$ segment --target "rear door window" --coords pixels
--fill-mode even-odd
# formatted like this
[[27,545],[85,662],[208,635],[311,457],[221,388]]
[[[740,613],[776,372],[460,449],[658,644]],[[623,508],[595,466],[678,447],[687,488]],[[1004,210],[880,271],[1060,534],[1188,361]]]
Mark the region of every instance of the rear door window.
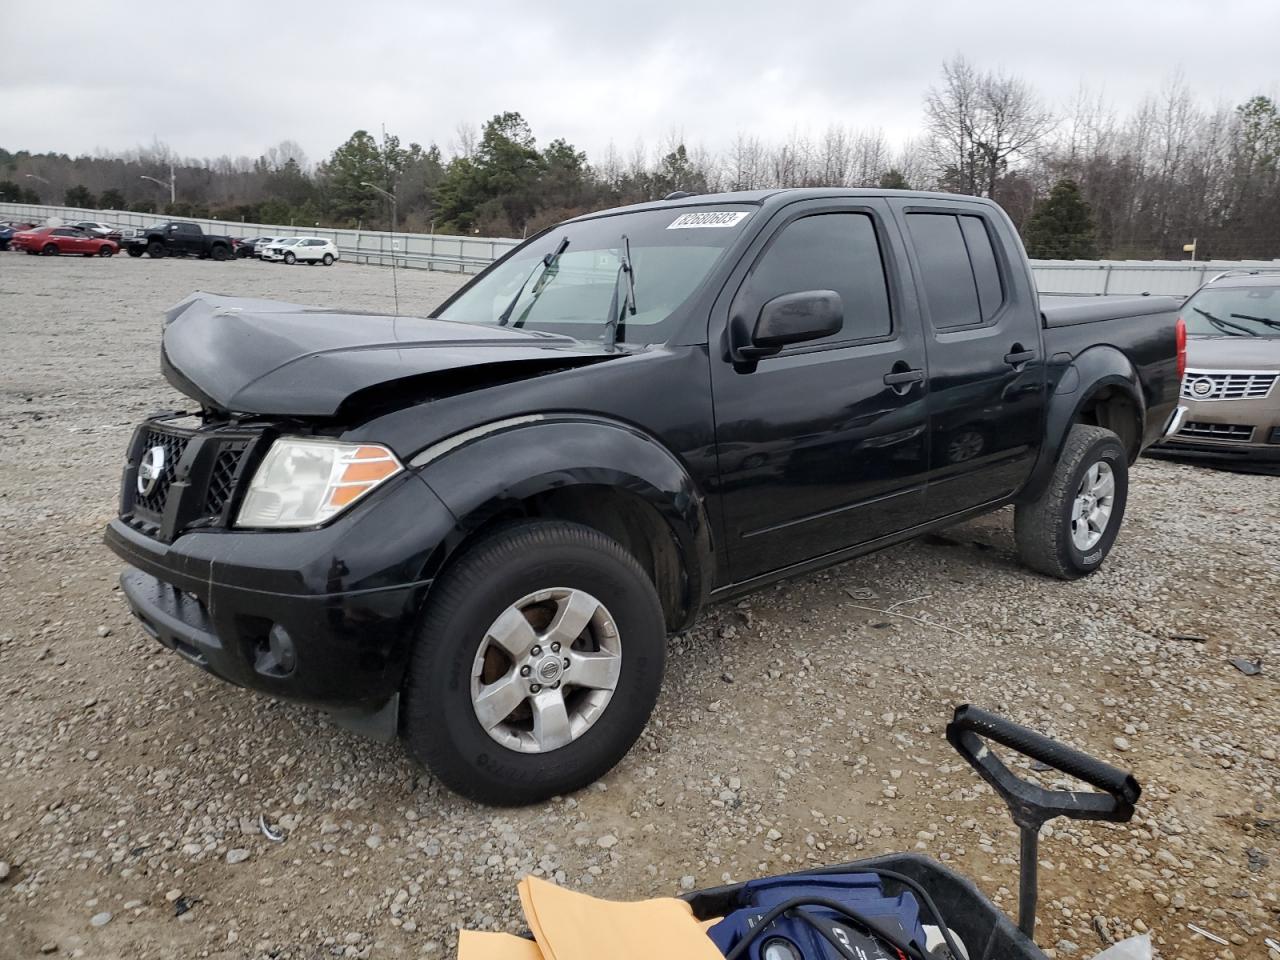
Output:
[[994,249],[984,221],[976,216],[939,213],[911,213],[906,216],[933,327],[940,330],[979,326],[990,322],[1004,303],[1004,289]]
[[757,262],[748,281],[756,302],[763,304],[783,294],[825,289],[837,291],[842,299],[844,318],[842,331],[830,337],[804,344],[803,348],[885,337],[892,333],[892,320],[884,262],[874,222],[868,214],[850,212],[809,215],[786,225]]

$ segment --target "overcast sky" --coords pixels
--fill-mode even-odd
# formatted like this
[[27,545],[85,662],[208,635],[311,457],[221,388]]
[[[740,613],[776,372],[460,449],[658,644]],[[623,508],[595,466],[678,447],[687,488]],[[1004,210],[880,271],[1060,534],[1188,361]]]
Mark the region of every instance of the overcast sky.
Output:
[[779,140],[793,130],[816,133],[832,123],[883,130],[895,143],[919,129],[923,91],[937,79],[942,61],[961,52],[978,66],[1021,74],[1054,106],[1070,103],[1083,81],[1123,113],[1180,71],[1204,103],[1236,103],[1257,91],[1274,95],[1280,79],[1280,1],[1164,0],[1059,3],[995,0],[891,2],[780,0],[771,3],[646,0],[497,0],[388,3],[316,0],[144,5],[131,3],[63,4],[0,0],[6,54],[0,80],[0,147],[76,154],[127,149],[160,138],[184,156],[255,155],[284,139],[298,140],[314,163],[360,127],[448,149],[459,123],[477,124],[504,110],[519,110],[542,144],[560,135],[597,157],[611,141],[626,155],[640,136],[653,146],[673,132],[715,151],[741,131]]

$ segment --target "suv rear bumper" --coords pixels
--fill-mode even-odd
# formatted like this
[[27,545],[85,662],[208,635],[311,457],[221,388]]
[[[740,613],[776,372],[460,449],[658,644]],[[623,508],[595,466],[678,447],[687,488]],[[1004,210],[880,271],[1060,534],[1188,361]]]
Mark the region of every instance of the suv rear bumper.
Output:
[[[431,557],[454,528],[453,517],[417,475],[407,474],[325,528],[293,531],[192,530],[166,545],[118,518],[105,531],[106,544],[127,563],[120,584],[131,610],[149,635],[197,666],[233,684],[328,709],[349,726],[360,728],[362,718],[380,714],[387,721],[379,735],[394,733],[394,715],[385,715],[401,687],[420,610],[431,584]],[[283,647],[292,653],[283,660],[278,654]]]

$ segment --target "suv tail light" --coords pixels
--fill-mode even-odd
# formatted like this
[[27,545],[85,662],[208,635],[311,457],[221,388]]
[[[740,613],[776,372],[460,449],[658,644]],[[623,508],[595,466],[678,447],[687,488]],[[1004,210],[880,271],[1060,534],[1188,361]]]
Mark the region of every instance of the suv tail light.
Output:
[[1179,315],[1176,322],[1177,373],[1180,381],[1185,375],[1187,364],[1187,333],[1185,320]]

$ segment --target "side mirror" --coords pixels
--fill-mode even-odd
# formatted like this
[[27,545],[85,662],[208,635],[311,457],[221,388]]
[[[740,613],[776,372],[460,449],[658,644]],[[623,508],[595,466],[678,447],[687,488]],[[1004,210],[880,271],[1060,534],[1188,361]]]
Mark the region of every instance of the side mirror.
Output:
[[765,303],[760,309],[752,327],[748,328],[749,318],[735,312],[730,321],[730,353],[732,361],[748,363],[777,354],[786,346],[831,336],[839,332],[843,325],[843,308],[841,295],[831,290],[812,290],[781,295]]

